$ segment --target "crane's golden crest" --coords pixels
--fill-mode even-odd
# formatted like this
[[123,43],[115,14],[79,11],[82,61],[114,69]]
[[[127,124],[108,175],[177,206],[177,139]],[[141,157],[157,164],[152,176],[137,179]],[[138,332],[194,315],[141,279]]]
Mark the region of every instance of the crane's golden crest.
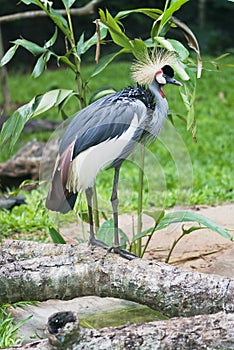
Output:
[[132,77],[135,82],[144,85],[144,84],[148,84],[152,82],[154,78],[156,73],[162,69],[165,65],[169,65],[170,66],[174,64],[177,60],[177,54],[174,52],[162,50],[161,50],[157,52],[155,56],[150,57],[149,53],[146,56],[142,57],[141,61],[139,60],[132,64]]

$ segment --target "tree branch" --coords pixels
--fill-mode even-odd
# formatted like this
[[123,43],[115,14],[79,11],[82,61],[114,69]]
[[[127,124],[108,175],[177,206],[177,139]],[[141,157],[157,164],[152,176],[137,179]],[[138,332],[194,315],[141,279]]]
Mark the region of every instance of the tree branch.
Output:
[[[37,10],[38,11],[27,11],[8,15],[2,16],[0,18],[0,24],[7,23],[17,20],[28,18],[42,17],[46,17],[47,13],[46,12]],[[70,11],[71,15],[78,16],[86,16],[90,15],[94,13],[96,8],[103,0],[93,0],[89,2],[89,3],[82,7],[78,8],[72,8]],[[56,9],[56,11],[62,15],[66,16],[66,10],[61,9]]]
[[90,249],[86,244],[70,245],[41,244],[34,242],[13,241],[4,243],[0,248],[0,303],[14,302],[22,300],[47,300],[51,298],[64,299],[70,299],[76,297],[94,295],[104,297],[115,297],[129,300],[144,304],[170,317],[177,316],[191,316],[201,314],[209,314],[221,311],[234,312],[234,279],[188,271],[160,262],[153,262],[137,258],[130,262],[112,253],[107,253],[100,248]]

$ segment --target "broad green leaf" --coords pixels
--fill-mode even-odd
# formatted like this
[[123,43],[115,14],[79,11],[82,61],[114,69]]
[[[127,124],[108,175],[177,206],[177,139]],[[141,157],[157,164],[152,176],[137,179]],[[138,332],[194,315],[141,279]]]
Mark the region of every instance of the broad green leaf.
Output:
[[109,246],[113,246],[114,232],[114,228],[113,219],[110,219],[106,221],[100,226],[96,235],[97,239],[105,243]]
[[189,56],[189,52],[186,48],[180,41],[173,39],[167,39],[167,42],[171,44],[171,45],[174,50],[178,55],[181,61],[185,61]]
[[42,54],[37,61],[35,65],[31,75],[32,75],[33,78],[36,78],[40,76],[44,70],[45,68],[46,62],[44,58],[44,54]]
[[21,46],[30,52],[35,56],[39,55],[45,52],[47,50],[43,47],[41,47],[37,44],[33,42],[29,41],[25,39],[16,39],[16,40],[12,42],[16,45],[17,45]]
[[67,98],[72,94],[74,94],[72,90],[66,90],[58,89],[47,92],[43,95],[40,95],[33,98],[29,103],[22,106],[13,113],[12,115],[3,125],[0,136],[0,147],[2,148],[8,144],[8,151],[12,151],[12,149],[19,137],[22,131],[25,124],[29,119],[38,115],[50,109],[50,108],[58,106],[61,102]]
[[[110,219],[106,221],[100,226],[96,235],[97,239],[98,239],[105,243],[109,246],[113,246],[114,236],[114,224],[113,219]],[[125,248],[127,243],[129,242],[129,240],[125,233],[120,229],[118,229],[118,231],[120,238],[120,243],[122,248]]]
[[32,112],[32,105],[34,101],[34,98],[29,104],[22,106],[12,114],[12,115],[3,125],[0,136],[0,147],[3,148],[6,144],[10,147],[8,147],[8,151],[11,151],[14,145],[18,139],[21,132],[22,132],[24,125],[30,117],[28,118],[27,119],[28,114],[30,116]]
[[66,242],[60,233],[53,227],[49,227],[49,233],[52,239],[53,243],[58,244],[66,244]]
[[15,53],[18,48],[18,45],[15,45],[11,47],[5,54],[2,58],[0,62],[0,68],[5,65],[11,60]]
[[190,222],[196,222],[203,225],[208,228],[218,233],[225,238],[230,239],[228,240],[233,240],[233,238],[231,234],[225,229],[223,227],[219,225],[215,222],[200,214],[192,212],[186,211],[179,211],[177,212],[171,213],[165,214],[165,215],[158,225],[156,229],[156,230],[160,230],[167,227],[168,226],[173,223]]
[[62,0],[63,4],[64,4],[65,8],[69,9],[75,2],[77,0]]
[[57,107],[60,103],[73,94],[74,94],[72,90],[58,89],[54,90],[52,90],[39,97],[35,102],[34,107],[36,106],[36,107],[33,111],[33,117],[34,117],[45,112],[53,107]]
[[142,60],[142,58],[146,57],[148,53],[148,50],[146,45],[144,41],[140,39],[135,39],[131,41],[133,47],[132,50],[133,54],[137,60]]
[[92,73],[91,78],[95,76],[104,70],[115,58],[123,53],[125,53],[129,52],[129,51],[125,49],[121,49],[121,50],[115,53],[114,53],[107,55],[100,59],[99,63],[98,64],[95,68],[94,72]]

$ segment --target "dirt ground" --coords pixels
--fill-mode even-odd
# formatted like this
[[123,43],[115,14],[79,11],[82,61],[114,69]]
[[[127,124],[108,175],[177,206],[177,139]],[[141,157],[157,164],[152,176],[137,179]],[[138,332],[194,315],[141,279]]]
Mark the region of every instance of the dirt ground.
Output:
[[[207,229],[203,229],[191,233],[183,238],[174,249],[171,258],[170,263],[177,265],[190,270],[197,270],[206,273],[212,273],[234,278],[234,242],[224,238],[217,233]],[[164,261],[168,254],[170,248],[174,241],[181,233],[181,224],[173,224],[166,229],[156,232],[151,240],[144,258],[154,260]],[[185,208],[187,210],[196,212],[212,220],[227,229],[231,229],[230,233],[234,236],[234,203],[230,203],[217,206],[197,206],[194,208]],[[67,227],[61,229],[61,233],[68,242],[75,242],[77,237],[82,237],[82,231],[81,224],[74,223]],[[130,239],[131,237],[132,228],[137,219],[132,216],[126,214],[120,216],[119,225],[125,233],[130,233]],[[147,216],[143,216],[143,230],[153,226],[153,220]],[[186,210],[184,208],[173,208],[171,211]],[[195,223],[186,223],[185,227],[196,225]]]

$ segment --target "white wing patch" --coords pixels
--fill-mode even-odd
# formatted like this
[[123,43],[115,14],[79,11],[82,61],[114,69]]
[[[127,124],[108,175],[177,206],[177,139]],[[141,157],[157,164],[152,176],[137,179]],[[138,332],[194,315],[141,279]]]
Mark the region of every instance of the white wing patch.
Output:
[[82,152],[72,161],[68,175],[67,188],[70,192],[79,192],[93,186],[96,177],[99,172],[106,167],[112,163],[121,153],[133,136],[136,130],[139,125],[139,121],[136,113],[129,127],[120,137],[116,137],[112,139],[109,139]]

